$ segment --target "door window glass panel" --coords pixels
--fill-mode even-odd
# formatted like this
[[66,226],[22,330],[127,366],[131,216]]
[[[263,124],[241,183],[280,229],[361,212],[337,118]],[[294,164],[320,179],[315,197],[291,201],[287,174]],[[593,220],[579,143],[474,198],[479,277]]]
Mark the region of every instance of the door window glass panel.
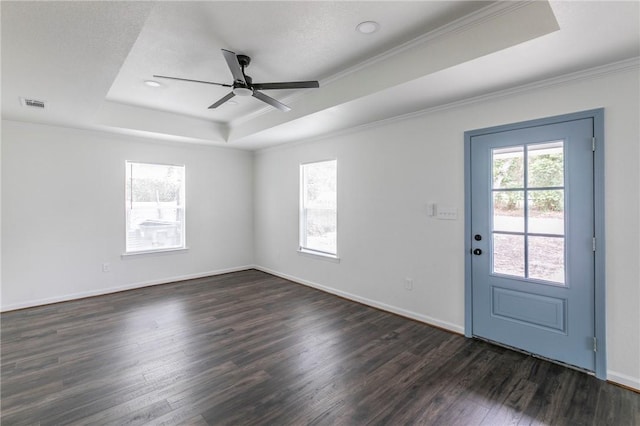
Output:
[[492,149],[492,214],[493,224],[492,269],[494,273],[564,284],[565,257],[564,238],[565,227],[564,146],[563,141],[552,141]]
[[564,235],[564,189],[557,190],[528,190],[528,232],[531,233],[545,234]]
[[528,188],[534,188],[560,187],[564,186],[564,161],[563,142],[561,141],[546,143],[527,145],[527,164]]
[[524,232],[525,228],[524,221],[524,207],[523,203],[524,195],[524,191],[493,191],[493,230],[507,232]]
[[497,149],[492,149],[492,180],[494,189],[517,188],[524,188],[524,146],[517,146]]
[[524,277],[525,271],[524,235],[497,234],[493,234],[493,273]]
[[528,236],[528,268],[529,278],[554,282],[564,284],[565,280],[565,241],[563,237],[554,237]]

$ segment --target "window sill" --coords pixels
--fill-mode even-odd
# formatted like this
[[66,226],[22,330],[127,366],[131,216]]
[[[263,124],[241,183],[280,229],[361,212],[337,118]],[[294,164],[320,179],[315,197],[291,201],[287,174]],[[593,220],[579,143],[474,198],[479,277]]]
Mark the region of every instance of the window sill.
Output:
[[340,258],[336,255],[309,250],[302,248],[297,249],[298,254],[306,257],[315,258],[335,263],[340,263]]
[[187,247],[182,247],[178,248],[174,248],[155,250],[140,251],[123,253],[121,254],[121,258],[126,258],[142,256],[143,257],[148,257],[158,255],[165,255],[172,254],[178,252],[186,252],[190,249]]

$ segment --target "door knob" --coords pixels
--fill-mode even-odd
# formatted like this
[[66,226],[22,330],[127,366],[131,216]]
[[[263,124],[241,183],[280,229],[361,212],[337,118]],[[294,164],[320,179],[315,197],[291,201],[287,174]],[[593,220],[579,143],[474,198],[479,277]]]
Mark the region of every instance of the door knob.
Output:
[[482,254],[482,250],[478,248],[477,248],[473,250],[473,254],[476,255],[480,255]]

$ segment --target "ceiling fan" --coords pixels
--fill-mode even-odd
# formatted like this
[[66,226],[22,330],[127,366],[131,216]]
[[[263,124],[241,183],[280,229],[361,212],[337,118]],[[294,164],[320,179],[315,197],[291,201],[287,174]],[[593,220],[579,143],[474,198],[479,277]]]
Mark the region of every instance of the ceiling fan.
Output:
[[278,82],[274,83],[253,83],[252,78],[245,74],[245,68],[250,64],[251,60],[249,56],[238,54],[228,50],[222,49],[223,54],[234,80],[233,84],[227,84],[198,80],[158,75],[154,75],[155,78],[163,78],[184,81],[210,84],[232,88],[231,92],[208,107],[210,109],[215,109],[235,96],[252,96],[284,112],[292,110],[291,108],[275,99],[259,91],[260,90],[319,88],[319,81]]

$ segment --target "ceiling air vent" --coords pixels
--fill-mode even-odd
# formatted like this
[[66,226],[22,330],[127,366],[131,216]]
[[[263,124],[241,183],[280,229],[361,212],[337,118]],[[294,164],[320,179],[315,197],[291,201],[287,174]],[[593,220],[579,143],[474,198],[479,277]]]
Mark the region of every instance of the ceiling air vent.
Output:
[[45,109],[45,102],[43,101],[33,99],[25,98],[21,98],[22,105],[28,107],[36,108],[41,109]]

